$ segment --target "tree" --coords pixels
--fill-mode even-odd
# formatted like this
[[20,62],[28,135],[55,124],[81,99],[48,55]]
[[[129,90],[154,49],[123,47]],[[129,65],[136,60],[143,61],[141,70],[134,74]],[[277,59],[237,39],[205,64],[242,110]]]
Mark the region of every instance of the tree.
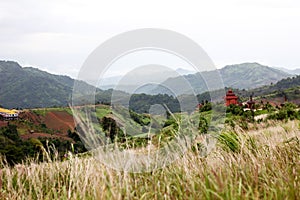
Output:
[[202,116],[200,116],[199,119],[199,128],[198,128],[200,132],[200,133],[205,134],[208,132],[208,124],[207,119]]
[[9,124],[8,126],[4,128],[3,133],[3,135],[12,140],[16,142],[20,142],[21,140],[18,133],[17,128],[17,127],[18,126]]
[[212,104],[210,102],[206,102],[199,110],[201,112],[209,111],[212,110]]
[[106,137],[110,138],[111,142],[120,141],[124,141],[125,137],[125,136],[122,130],[118,127],[116,122],[113,118],[109,117],[103,117],[103,120],[102,118],[101,123],[102,127],[106,134]]

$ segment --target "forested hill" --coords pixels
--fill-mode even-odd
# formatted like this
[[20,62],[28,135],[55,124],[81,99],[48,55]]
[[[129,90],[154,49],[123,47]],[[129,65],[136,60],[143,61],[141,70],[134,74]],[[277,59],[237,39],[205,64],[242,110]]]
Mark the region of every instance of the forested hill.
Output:
[[[293,91],[292,92],[299,98],[300,96],[300,75],[297,76],[289,78],[291,77],[289,77],[285,79],[283,79],[277,82],[276,84],[272,84],[250,90],[248,93],[250,92],[255,94],[256,96],[260,96],[267,95],[273,93],[277,93],[280,95],[285,95],[285,93]],[[287,96],[293,98],[291,94]]]
[[[289,77],[281,80],[274,84],[271,84],[256,88],[248,90],[240,90],[237,88],[232,88],[237,96],[244,100],[248,99],[251,94],[255,97],[262,98],[266,98],[270,100],[273,98],[280,98],[283,100],[286,95],[287,100],[299,102],[300,96],[300,75],[297,76],[291,77]],[[207,92],[200,95],[199,96],[200,99],[204,99],[208,97],[209,97],[209,93]],[[226,90],[228,89],[227,87]]]
[[[17,62],[7,61],[0,61],[0,105],[7,108],[36,108],[43,107],[66,106],[71,102],[71,97],[75,80],[67,76],[55,75],[30,67],[26,67],[22,68]],[[178,102],[174,97],[166,95],[157,95],[153,96],[147,95],[134,95],[129,101],[130,95],[121,91],[105,90],[96,89],[92,86],[86,83],[81,81],[82,86],[87,89],[96,90],[95,103],[110,103],[112,94],[113,92],[115,98],[119,104],[126,106],[130,103],[131,108],[139,112],[147,112],[150,106],[154,103],[159,103],[166,104],[173,111],[177,111],[178,107]],[[147,101],[141,102],[140,99],[147,99]],[[83,105],[86,101],[82,101]],[[81,102],[80,97],[78,102]]]
[[[66,106],[70,101],[70,96],[71,96],[74,83],[74,79],[67,76],[55,75],[45,72],[35,68],[30,67],[26,67],[22,68],[17,62],[9,61],[0,61],[0,105],[9,108],[14,108],[18,107],[23,108],[46,107],[59,106]],[[88,88],[93,87],[83,82],[79,83]]]
[[249,89],[256,88],[263,85],[267,85],[271,83],[275,83],[280,80],[284,78],[291,77],[292,75],[287,73],[280,70],[256,63],[241,63],[243,64],[230,65],[226,66],[220,70],[221,75],[223,79],[225,85],[229,87],[236,87],[242,89]]
[[[251,89],[255,88],[272,83],[275,83],[280,80],[289,77],[294,76],[288,73],[266,66],[262,65],[258,63],[241,63],[243,64],[228,65],[223,68],[218,70],[222,78],[225,87],[229,87],[241,89]],[[186,81],[188,81],[196,93],[200,94],[208,90],[205,83],[205,80],[214,80],[215,71],[205,71],[200,74],[191,74],[183,76]],[[175,93],[180,94],[188,93],[185,88],[182,88],[179,84],[182,77],[168,78],[162,85],[173,88]],[[158,93],[157,89],[160,88],[155,88],[155,92]],[[153,93],[154,91],[150,91],[147,93]],[[166,92],[162,90],[161,93]],[[203,76],[205,79],[204,81]]]

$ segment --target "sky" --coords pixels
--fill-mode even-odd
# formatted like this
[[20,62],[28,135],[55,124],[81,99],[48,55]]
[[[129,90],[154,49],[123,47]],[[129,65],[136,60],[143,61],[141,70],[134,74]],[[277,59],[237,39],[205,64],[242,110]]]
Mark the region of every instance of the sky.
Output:
[[142,28],[160,28],[172,30],[185,35],[199,44],[207,53],[218,68],[231,64],[247,62],[255,62],[274,67],[284,67],[289,69],[300,68],[300,1],[296,0],[208,0],[204,1],[198,0],[177,1],[173,0],[153,0],[149,1],[139,0],[111,0],[107,1],[91,0],[46,0],[40,1],[28,0],[20,1],[0,0],[0,60],[11,60],[19,62],[23,66],[32,66],[56,74],[63,74],[76,78],[82,65],[90,53],[102,43],[111,37],[130,30]]

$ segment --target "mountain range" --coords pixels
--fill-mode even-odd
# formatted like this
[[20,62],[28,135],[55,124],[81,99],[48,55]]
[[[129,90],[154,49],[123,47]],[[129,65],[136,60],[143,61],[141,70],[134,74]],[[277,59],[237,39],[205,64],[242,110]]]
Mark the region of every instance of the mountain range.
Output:
[[[285,78],[294,76],[290,74],[277,69],[262,65],[258,63],[241,63],[243,64],[228,65],[221,69],[210,71],[206,71],[198,73],[180,76],[181,77],[169,78],[163,82],[158,86],[150,90],[145,90],[141,92],[149,94],[165,93],[170,94],[170,89],[177,95],[195,93],[197,94],[205,92],[209,90],[214,90],[219,89],[222,84],[214,84],[214,82],[218,81],[218,77],[221,78],[225,87],[229,87],[241,89],[250,89],[273,83]],[[208,81],[210,88],[208,88],[207,83]],[[168,87],[168,90],[164,89]]]
[[[30,67],[21,67],[17,62],[9,61],[0,61],[0,105],[4,107],[11,108],[21,107],[24,108],[45,107],[62,106],[67,106],[70,102],[75,80],[67,76],[55,75]],[[178,95],[188,93],[182,85],[180,79],[183,79],[195,89],[196,93],[202,93],[208,90],[202,77],[214,81],[213,76],[216,72],[221,75],[225,86],[230,87],[244,89],[254,88],[276,82],[284,78],[294,76],[280,70],[261,65],[257,63],[244,63],[236,65],[229,65],[219,70],[185,75],[181,75],[169,78],[166,73],[162,76],[156,77],[163,84],[149,84],[138,89],[137,93],[157,94],[160,93],[169,93]],[[101,90],[82,81],[75,82],[86,89],[86,94],[82,93],[82,95],[92,94],[88,91],[96,91],[96,101],[102,102],[110,102],[110,98],[113,90]],[[115,98],[125,96],[129,96],[125,92],[114,92]],[[133,76],[128,76],[128,80],[136,78]],[[136,76],[137,80],[142,78]],[[165,76],[166,80],[161,79]],[[156,74],[160,74],[158,70]],[[148,76],[151,77],[153,73]]]
[[300,75],[300,68],[294,69],[288,69],[280,67],[281,68],[275,68],[278,69],[287,73],[294,75]]
[[[120,90],[131,93],[131,91],[136,89],[140,85],[143,83],[157,82],[160,83],[164,81],[168,78],[196,73],[197,72],[191,70],[180,68],[174,70],[158,65],[149,65],[145,66],[142,66],[142,67],[128,73],[124,76],[120,75],[118,76],[104,77],[97,86],[101,89],[105,90],[108,89],[112,89],[116,87],[117,86],[119,90]],[[153,89],[152,86],[151,89]],[[147,89],[150,90],[150,88]]]

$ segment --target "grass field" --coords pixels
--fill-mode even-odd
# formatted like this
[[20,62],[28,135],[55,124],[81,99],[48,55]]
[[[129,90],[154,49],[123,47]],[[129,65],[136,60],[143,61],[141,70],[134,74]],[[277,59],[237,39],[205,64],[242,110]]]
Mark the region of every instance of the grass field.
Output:
[[43,116],[45,116],[48,112],[59,111],[64,111],[70,114],[71,115],[73,115],[72,111],[70,107],[59,107],[55,108],[44,108],[32,109],[30,110],[37,114]]
[[285,122],[270,122],[258,125],[255,129],[244,131],[236,126],[235,130],[229,129],[220,135],[216,148],[206,157],[199,156],[197,152],[190,151],[167,167],[147,173],[133,173],[116,171],[104,165],[99,164],[98,160],[89,156],[81,157],[70,155],[67,161],[61,162],[53,160],[39,164],[32,160],[27,163],[10,168],[3,163],[0,177],[1,199],[300,199],[300,124],[298,120]]

